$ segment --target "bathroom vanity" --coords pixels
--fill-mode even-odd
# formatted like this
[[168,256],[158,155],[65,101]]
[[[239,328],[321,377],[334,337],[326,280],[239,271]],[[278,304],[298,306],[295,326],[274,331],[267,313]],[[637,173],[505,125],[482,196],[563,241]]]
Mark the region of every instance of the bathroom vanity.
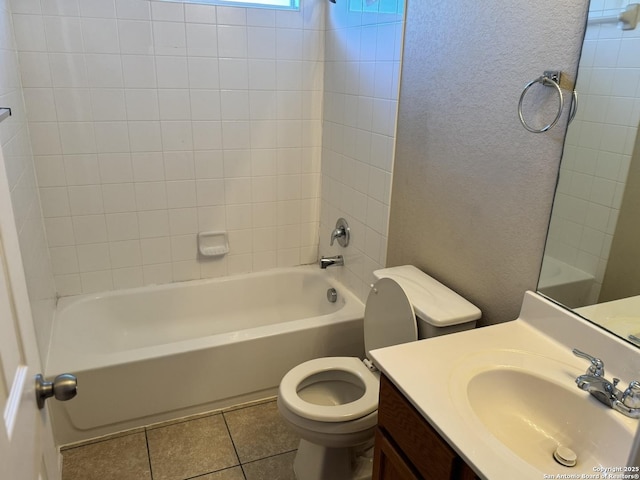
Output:
[[[539,295],[528,292],[525,296],[520,317],[513,321],[482,328],[374,350],[369,353],[382,373],[374,461],[374,480],[443,479],[481,479],[500,480],[554,478],[590,478],[599,466],[620,468],[629,465],[633,442],[640,420],[623,415],[577,386],[576,379],[588,377],[590,362],[572,352],[575,347],[604,361],[605,379],[620,378],[621,388],[637,378],[640,368],[640,354],[636,347],[587,322]],[[568,451],[577,456],[573,466],[563,466],[553,458]]]
[[382,375],[380,383],[380,395],[378,415],[378,426],[376,430],[373,475],[373,480],[399,480],[428,479],[473,480],[478,478],[473,471],[428,423],[386,376]]

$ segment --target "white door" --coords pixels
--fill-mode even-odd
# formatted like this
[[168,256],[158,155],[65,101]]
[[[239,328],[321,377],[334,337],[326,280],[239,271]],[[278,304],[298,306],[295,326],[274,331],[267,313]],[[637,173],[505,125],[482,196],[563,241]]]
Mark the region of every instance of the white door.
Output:
[[47,417],[47,408],[39,410],[36,402],[34,377],[41,369],[24,272],[20,253],[3,157],[0,149],[0,413],[0,478],[10,480],[55,480],[59,475],[54,455],[49,456],[49,475],[45,471],[43,450],[49,455],[54,451],[51,430]]

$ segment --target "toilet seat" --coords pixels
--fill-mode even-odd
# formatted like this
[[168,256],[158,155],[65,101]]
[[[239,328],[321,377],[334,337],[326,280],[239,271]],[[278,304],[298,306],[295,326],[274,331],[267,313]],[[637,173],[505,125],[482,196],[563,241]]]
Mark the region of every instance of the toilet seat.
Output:
[[[308,421],[333,423],[353,421],[367,416],[378,410],[379,376],[375,374],[357,357],[325,357],[307,361],[291,369],[280,382],[279,397],[283,406],[293,414]],[[382,278],[373,286],[366,303],[364,325],[364,336],[366,353],[374,349],[417,340],[417,331],[414,310],[403,289],[392,279]],[[349,399],[354,392],[352,387],[339,384],[349,383],[364,391],[360,397],[352,401],[347,400],[343,403],[332,404],[333,399],[339,395]],[[326,399],[326,403],[306,401],[302,396]],[[306,389],[317,385],[317,391],[309,395]],[[351,389],[351,395],[341,395]]]
[[[321,422],[346,422],[363,417],[377,410],[378,404],[378,397],[379,379],[356,357],[325,357],[307,361],[291,369],[283,378],[280,384],[279,396],[284,405],[292,412],[303,418]],[[299,396],[300,387],[303,383],[324,372],[336,372],[342,381],[346,380],[363,388],[364,392],[361,397],[353,401],[339,405],[320,405],[308,402]]]
[[418,334],[415,313],[413,307],[404,290],[396,281],[390,278],[381,278],[372,287],[366,301],[364,317],[364,339],[366,355],[372,350],[416,341],[418,338]]

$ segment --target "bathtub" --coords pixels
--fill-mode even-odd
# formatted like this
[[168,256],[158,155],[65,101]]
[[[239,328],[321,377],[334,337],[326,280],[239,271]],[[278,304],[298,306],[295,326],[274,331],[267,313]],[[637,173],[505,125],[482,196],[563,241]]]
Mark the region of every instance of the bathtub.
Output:
[[[59,300],[55,317],[50,352],[45,371],[48,379],[69,371],[78,377],[78,396],[67,402],[49,401],[56,441],[62,445],[166,420],[204,412],[274,395],[281,378],[292,367],[311,358],[339,355],[362,356],[364,352],[362,322],[365,305],[350,292],[319,267],[304,266],[243,275],[64,298]],[[334,287],[339,297],[334,304],[327,301],[327,289]]]
[[595,282],[594,276],[553,257],[545,255],[543,260],[538,287],[539,292],[564,305],[570,308],[580,307],[592,303],[589,298]]

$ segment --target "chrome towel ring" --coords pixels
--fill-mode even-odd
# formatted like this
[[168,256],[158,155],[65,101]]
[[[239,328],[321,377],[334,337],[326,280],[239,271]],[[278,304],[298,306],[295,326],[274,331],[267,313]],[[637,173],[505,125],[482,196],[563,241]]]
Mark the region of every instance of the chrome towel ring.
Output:
[[[560,85],[560,80],[561,72],[551,71],[545,71],[543,75],[528,83],[524,88],[520,96],[518,107],[518,113],[520,121],[526,130],[533,133],[542,133],[547,131],[556,125],[561,116],[564,106],[564,99]],[[550,86],[555,87],[558,94],[558,111],[553,121],[540,129],[533,128],[526,123],[522,113],[523,101],[529,89],[536,83],[539,83],[545,86]]]
[[570,109],[568,121],[569,124],[573,121],[577,113],[578,107],[578,95],[576,90],[574,89],[572,92],[572,103]]

